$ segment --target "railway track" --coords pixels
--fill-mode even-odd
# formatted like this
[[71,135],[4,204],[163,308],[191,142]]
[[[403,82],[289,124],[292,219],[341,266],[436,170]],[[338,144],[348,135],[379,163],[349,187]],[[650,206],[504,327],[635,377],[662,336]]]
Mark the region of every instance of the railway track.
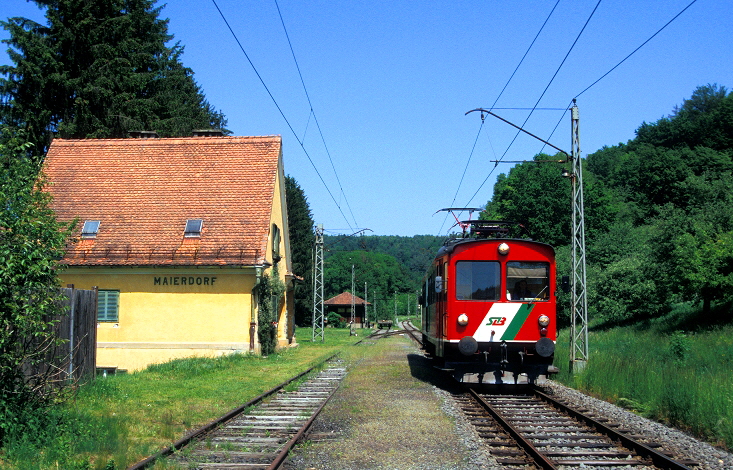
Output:
[[[673,460],[672,455],[663,452],[660,445],[643,436],[634,436],[603,418],[595,418],[586,410],[577,410],[562,402],[558,401],[534,387],[528,393],[506,395],[480,394],[470,387],[466,393],[455,398],[481,436],[489,446],[490,452],[500,464],[507,467],[523,468],[532,467],[545,469],[566,468],[641,468],[687,469],[697,463],[683,459]],[[403,322],[404,330],[420,345],[419,331],[408,322]]]
[[458,403],[487,445],[492,456],[505,468],[539,468],[544,469],[567,468],[593,468],[686,469],[695,462],[674,460],[660,449],[659,445],[641,436],[631,436],[612,424],[590,416],[582,410],[575,410],[538,390],[527,394],[497,395],[481,394],[470,388],[468,393],[455,397]]
[[305,376],[310,370],[280,385],[233,411],[185,437],[158,455],[152,456],[132,466],[129,470],[148,468],[158,459],[163,458],[189,469],[277,469],[282,465],[291,449],[304,436],[323,407],[337,389],[346,373],[345,365],[338,357],[332,357],[325,362],[322,369],[311,377],[307,378],[292,391],[286,391],[287,386]]

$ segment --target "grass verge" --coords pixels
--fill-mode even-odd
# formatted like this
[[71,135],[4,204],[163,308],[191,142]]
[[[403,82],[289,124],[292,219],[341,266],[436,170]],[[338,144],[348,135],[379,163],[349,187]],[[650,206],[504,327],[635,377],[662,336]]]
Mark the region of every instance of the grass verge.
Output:
[[695,332],[676,331],[668,332],[659,322],[645,327],[620,327],[589,333],[589,359],[584,372],[570,376],[568,369],[569,356],[568,351],[569,335],[567,330],[562,331],[557,343],[556,364],[562,369],[556,380],[582,391],[622,406],[648,418],[667,423],[726,449],[733,449],[733,326],[729,325]]
[[[265,358],[257,356],[236,354],[217,358],[199,358],[181,359],[152,366],[142,371],[125,375],[101,377],[82,387],[68,401],[46,410],[37,410],[32,424],[18,427],[18,432],[6,438],[0,453],[0,468],[41,469],[55,468],[76,469],[103,469],[124,468],[168,446],[186,433],[218,417],[337,352],[348,350],[358,339],[349,335],[349,329],[326,329],[324,342],[311,342],[311,329],[297,329],[299,347],[284,350]],[[164,468],[166,464],[156,464],[156,468]],[[365,330],[358,330],[359,335],[366,334]]]

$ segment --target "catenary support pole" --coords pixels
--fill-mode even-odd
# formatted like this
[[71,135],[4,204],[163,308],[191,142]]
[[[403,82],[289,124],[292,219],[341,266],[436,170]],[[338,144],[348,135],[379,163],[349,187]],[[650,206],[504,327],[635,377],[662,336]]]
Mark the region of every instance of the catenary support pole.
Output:
[[324,339],[324,301],[323,294],[324,290],[323,273],[323,250],[324,240],[323,235],[324,231],[322,223],[316,226],[315,235],[314,256],[313,271],[314,269],[313,282],[313,334],[312,339],[314,343],[318,337],[323,343]]
[[572,171],[570,176],[572,184],[572,246],[571,267],[572,271],[571,290],[571,322],[570,369],[572,373],[581,372],[585,367],[588,361],[588,326],[586,280],[585,234],[584,225],[584,211],[581,157],[579,139],[579,112],[574,99],[571,111],[572,131]]

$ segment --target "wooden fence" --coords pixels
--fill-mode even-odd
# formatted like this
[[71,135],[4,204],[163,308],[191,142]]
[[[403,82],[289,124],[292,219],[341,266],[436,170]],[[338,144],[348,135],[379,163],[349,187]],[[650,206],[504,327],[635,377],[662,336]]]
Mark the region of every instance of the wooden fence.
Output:
[[51,338],[44,337],[28,338],[24,343],[24,349],[31,352],[37,359],[24,363],[23,370],[27,384],[40,393],[47,393],[51,390],[73,383],[94,378],[96,371],[97,290],[78,290],[71,286],[61,289],[55,296],[64,313],[47,319],[46,323],[51,324],[52,332]]
[[66,370],[65,380],[75,382],[83,378],[88,379],[95,377],[96,367],[96,341],[97,319],[97,289],[87,290],[75,289],[71,286],[62,289],[64,304],[68,307],[67,314],[60,317],[56,327],[56,332],[59,337],[68,341],[61,345],[60,357],[66,359],[61,367]]

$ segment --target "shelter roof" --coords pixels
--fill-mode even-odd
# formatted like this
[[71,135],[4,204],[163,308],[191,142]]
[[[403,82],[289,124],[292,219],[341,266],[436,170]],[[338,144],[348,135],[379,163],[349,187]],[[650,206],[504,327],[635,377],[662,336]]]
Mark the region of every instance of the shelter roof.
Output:
[[[325,305],[342,306],[351,305],[353,296],[355,306],[356,305],[363,305],[365,300],[348,292],[344,292],[325,301],[324,302]],[[366,302],[367,305],[371,305],[371,303]]]

